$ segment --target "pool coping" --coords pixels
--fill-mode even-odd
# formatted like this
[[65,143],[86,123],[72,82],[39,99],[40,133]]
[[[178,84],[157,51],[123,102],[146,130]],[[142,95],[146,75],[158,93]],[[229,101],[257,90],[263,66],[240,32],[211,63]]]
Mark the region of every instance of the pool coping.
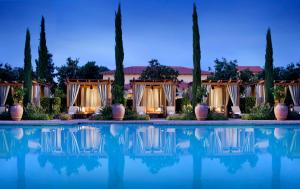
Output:
[[231,120],[213,121],[198,121],[190,120],[186,121],[162,120],[148,120],[118,121],[105,121],[83,120],[72,120],[68,121],[56,120],[39,121],[29,120],[24,120],[16,122],[17,121],[9,121],[1,120],[0,123],[0,128],[2,124],[3,125],[26,125],[43,126],[48,125],[46,126],[57,125],[71,125],[94,124],[142,124],[161,125],[165,125],[169,126],[172,125],[177,126],[181,125],[198,126],[205,125],[214,126],[239,126],[246,125],[250,126],[261,125],[299,125],[300,127],[300,120],[288,120],[284,121],[270,120],[247,120],[233,119],[229,119]]

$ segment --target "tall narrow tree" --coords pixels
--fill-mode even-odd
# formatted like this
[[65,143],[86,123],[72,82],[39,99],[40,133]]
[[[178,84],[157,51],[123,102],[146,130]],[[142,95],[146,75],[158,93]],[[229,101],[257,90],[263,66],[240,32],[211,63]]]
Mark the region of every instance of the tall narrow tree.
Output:
[[40,40],[38,51],[39,56],[38,59],[38,63],[37,67],[38,71],[37,70],[38,75],[38,79],[46,79],[47,71],[48,53],[48,51],[46,43],[45,23],[45,20],[43,16],[41,22]]
[[32,88],[32,72],[31,55],[30,38],[30,33],[28,29],[27,29],[26,33],[26,37],[24,55],[24,90],[25,88],[24,104],[25,106],[29,103],[31,102]]
[[119,103],[123,103],[121,99],[123,99],[124,81],[124,72],[123,67],[124,53],[122,35],[122,24],[121,7],[119,3],[118,8],[118,10],[115,15],[115,55],[116,69],[114,77],[115,81],[114,80],[113,100],[114,102]]
[[264,84],[265,92],[265,102],[270,104],[272,105],[274,104],[274,100],[272,92],[274,78],[273,71],[273,51],[272,44],[271,31],[272,30],[268,29],[266,37],[266,45],[265,64],[265,80]]
[[46,39],[45,22],[45,20],[43,16],[41,22],[40,40],[38,52],[39,56],[37,61],[36,59],[36,63],[37,69],[36,68],[37,79],[42,80],[44,80],[48,82],[53,82],[54,65],[52,61],[52,53],[51,55],[48,51]]
[[192,104],[194,108],[198,102],[197,101],[197,91],[201,86],[201,70],[200,63],[201,57],[200,42],[200,38],[198,22],[198,18],[196,5],[194,2],[193,11],[193,16],[192,14],[193,21],[193,67],[194,67],[193,71],[193,75],[192,94]]

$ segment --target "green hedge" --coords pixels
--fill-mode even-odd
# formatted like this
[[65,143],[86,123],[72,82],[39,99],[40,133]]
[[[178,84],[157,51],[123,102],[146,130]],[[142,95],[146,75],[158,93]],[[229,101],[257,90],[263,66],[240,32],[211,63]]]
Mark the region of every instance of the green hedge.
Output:
[[250,113],[252,108],[255,106],[256,101],[256,97],[244,97],[246,98],[241,98],[240,101],[240,107],[242,112],[245,113]]
[[56,115],[60,113],[61,111],[61,98],[59,97],[49,98],[51,97],[42,97],[41,100],[41,106],[47,114]]

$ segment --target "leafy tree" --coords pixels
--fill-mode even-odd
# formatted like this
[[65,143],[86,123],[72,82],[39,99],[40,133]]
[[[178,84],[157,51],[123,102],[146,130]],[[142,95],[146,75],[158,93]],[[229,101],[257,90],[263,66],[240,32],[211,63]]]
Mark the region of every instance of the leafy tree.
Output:
[[193,11],[193,16],[192,14],[193,22],[193,67],[194,65],[193,74],[192,95],[192,104],[194,108],[198,102],[197,99],[199,99],[197,96],[197,92],[198,90],[201,86],[201,72],[200,63],[201,57],[200,42],[200,38],[198,22],[198,18],[197,11],[195,3],[194,2]]
[[216,59],[215,62],[215,72],[213,77],[212,78],[212,79],[217,80],[225,80],[234,79],[232,80],[238,79],[237,61],[238,60],[229,61],[229,62],[224,58],[220,59],[222,60]]
[[248,69],[244,70],[242,70],[239,74],[239,79],[243,81],[243,82],[247,82],[255,80],[254,79],[254,75],[252,71]]
[[59,87],[63,89],[65,85],[64,84],[65,80],[68,79],[79,79],[78,74],[77,74],[79,70],[78,62],[79,64],[79,59],[77,59],[73,60],[73,59],[69,57],[66,62],[66,65],[64,65],[59,68],[57,68],[58,82]]
[[176,80],[178,76],[179,72],[170,67],[166,66],[160,64],[157,59],[153,59],[149,61],[149,66],[146,67],[143,71],[140,77],[140,79],[145,80],[164,80],[169,79]]
[[19,68],[19,67],[12,68],[11,65],[7,64],[8,63],[4,64],[0,63],[0,80],[3,81],[23,81],[24,78],[23,77],[24,73],[23,68]]
[[27,104],[31,102],[32,90],[32,72],[31,55],[30,38],[30,33],[28,29],[27,29],[26,33],[26,37],[24,55],[24,87],[25,91],[24,100],[24,105],[27,106]]
[[266,45],[265,64],[265,80],[264,84],[265,92],[265,102],[271,104],[271,105],[274,104],[274,100],[272,92],[273,84],[274,80],[273,65],[273,51],[272,44],[271,31],[272,30],[268,29],[266,39],[267,44]]
[[121,91],[118,89],[112,91],[113,93],[113,101],[116,103],[123,103],[118,100],[119,99],[123,98],[124,82],[124,72],[123,67],[124,53],[122,35],[122,24],[121,7],[119,3],[118,8],[118,10],[115,15],[115,53],[116,69],[114,79],[115,79],[114,83],[114,87],[116,88],[120,88],[121,89],[122,93],[118,92]]
[[109,70],[107,67],[101,66],[96,65],[96,62],[94,61],[90,61],[86,63],[86,64],[79,68],[78,73],[78,77],[81,79],[102,79],[102,72],[106,71],[110,71]]
[[36,69],[37,79],[40,80],[44,80],[48,82],[53,83],[54,71],[55,70],[53,60],[52,62],[52,57],[53,55],[48,52],[48,50],[46,42],[45,21],[44,16],[43,18],[42,16],[41,25],[40,40],[39,49],[39,53],[38,51],[39,57],[37,61],[36,59]]

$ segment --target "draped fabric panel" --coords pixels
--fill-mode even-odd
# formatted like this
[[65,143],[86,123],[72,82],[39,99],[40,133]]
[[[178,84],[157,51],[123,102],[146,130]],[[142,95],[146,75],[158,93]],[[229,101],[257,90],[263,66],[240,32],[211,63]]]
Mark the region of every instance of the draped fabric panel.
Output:
[[99,93],[98,86],[95,86],[91,87],[81,87],[80,94],[80,98],[81,98],[80,102],[80,106],[84,107],[84,111],[90,112],[95,110],[94,109],[94,108],[99,107],[101,103],[101,101]]
[[164,92],[169,106],[173,106],[173,96],[172,91],[173,93],[172,89],[172,85],[170,84],[164,84],[163,87]]
[[107,106],[108,97],[107,92],[107,85],[105,84],[99,84],[98,87],[99,94],[101,101],[102,106],[105,106],[103,107]]
[[134,96],[135,104],[136,107],[140,106],[143,96],[145,88],[145,86],[140,84],[136,84],[135,87],[135,92]]
[[69,94],[70,106],[73,106],[75,102],[78,95],[79,89],[80,89],[80,85],[78,84],[70,84],[69,87]]
[[5,106],[5,102],[6,102],[10,87],[11,86],[0,86],[0,106]]
[[238,106],[238,87],[235,83],[234,85],[229,85],[227,86],[228,92],[230,96],[230,98],[233,104],[233,106]]
[[264,85],[257,84],[256,87],[256,105],[263,104],[265,101],[264,89]]
[[294,105],[295,106],[299,106],[300,104],[300,86],[298,85],[289,85],[290,94],[291,94]]
[[245,90],[245,95],[246,97],[250,97],[251,95],[251,87],[249,86],[247,86]]
[[50,97],[50,91],[49,87],[45,86],[44,89],[44,97]]

